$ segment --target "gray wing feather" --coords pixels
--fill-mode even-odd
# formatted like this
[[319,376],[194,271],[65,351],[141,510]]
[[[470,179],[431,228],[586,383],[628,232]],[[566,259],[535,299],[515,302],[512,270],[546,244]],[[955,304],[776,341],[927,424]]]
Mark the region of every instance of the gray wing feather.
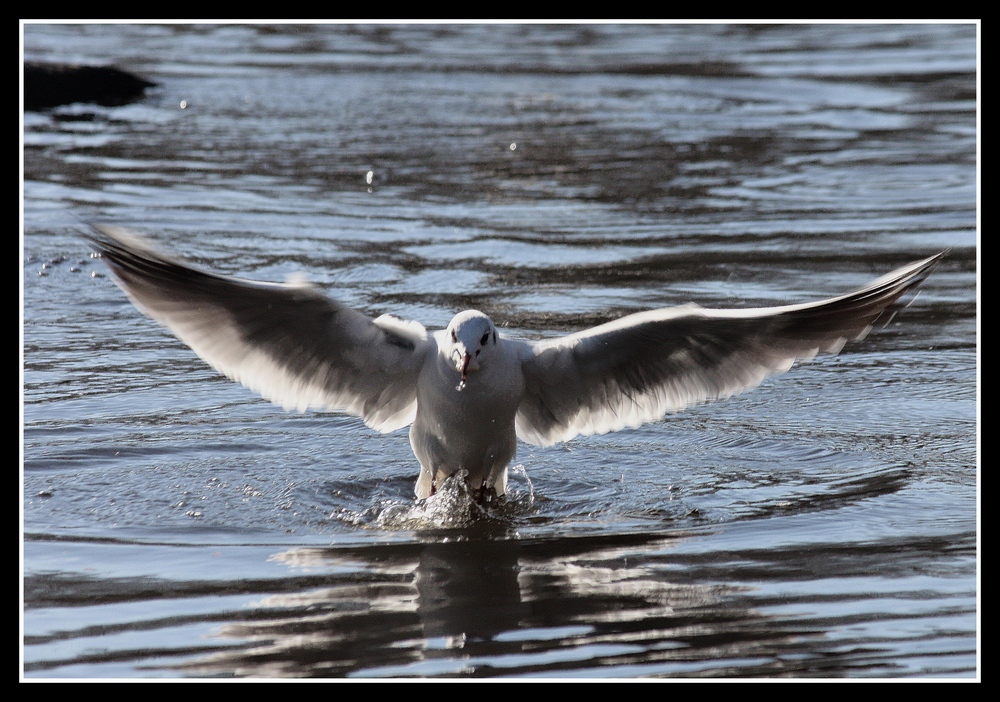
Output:
[[416,410],[416,382],[428,345],[426,332],[420,324],[384,317],[374,320],[329,298],[307,284],[279,284],[241,280],[200,271],[159,252],[128,231],[118,227],[102,226],[86,237],[94,243],[118,283],[137,307],[164,325],[219,371],[287,409],[325,408],[344,411],[360,417],[372,428],[387,432],[412,423]]
[[535,344],[523,363],[526,388],[516,419],[517,434],[523,441],[544,446],[580,435],[598,434],[639,425],[696,403],[723,398],[758,385],[766,376],[788,370],[796,360],[810,358],[821,352],[838,352],[846,342],[863,337],[874,325],[888,320],[894,312],[892,307],[903,294],[921,284],[945,253],[902,267],[850,294],[818,302],[778,307],[741,310],[704,309],[695,305],[642,312],[576,334]]

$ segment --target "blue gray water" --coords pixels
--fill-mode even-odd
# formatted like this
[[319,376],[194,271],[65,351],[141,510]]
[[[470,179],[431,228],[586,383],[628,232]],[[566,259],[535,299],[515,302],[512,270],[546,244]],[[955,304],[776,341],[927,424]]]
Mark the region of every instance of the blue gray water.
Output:
[[[975,25],[133,26],[25,25],[25,59],[114,64],[158,83],[141,101],[116,107],[77,104],[24,115],[23,346],[23,675],[28,678],[243,677],[913,677],[974,678],[977,674],[977,442],[976,29]],[[404,431],[380,436],[344,414],[288,414],[220,376],[128,302],[79,235],[92,220],[127,225],[206,269],[268,281],[303,274],[337,298],[373,315],[389,312],[438,328],[465,307],[485,310],[510,334],[531,338],[577,330],[637,310],[692,302],[717,307],[774,305],[843,293],[909,261],[950,248],[947,259],[889,326],[728,401],[701,406],[642,428],[541,449],[520,444],[508,501],[484,519],[413,502],[417,468]]]

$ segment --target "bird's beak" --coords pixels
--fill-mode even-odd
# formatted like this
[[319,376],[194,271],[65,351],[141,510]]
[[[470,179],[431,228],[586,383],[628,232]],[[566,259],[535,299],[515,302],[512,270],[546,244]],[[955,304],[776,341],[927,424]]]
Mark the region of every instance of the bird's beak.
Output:
[[461,381],[463,384],[466,382],[469,365],[472,359],[471,354],[465,353],[462,358],[460,365],[458,369],[461,373]]

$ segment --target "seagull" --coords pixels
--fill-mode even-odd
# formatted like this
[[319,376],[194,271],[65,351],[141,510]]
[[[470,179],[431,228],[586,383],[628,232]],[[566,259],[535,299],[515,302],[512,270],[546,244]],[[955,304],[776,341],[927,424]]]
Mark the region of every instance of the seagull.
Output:
[[341,411],[360,417],[370,428],[386,433],[408,426],[411,446],[421,468],[414,492],[419,499],[433,496],[447,478],[463,470],[471,493],[482,503],[507,492],[507,466],[515,456],[517,440],[544,447],[582,435],[602,434],[653,422],[693,404],[725,398],[758,385],[765,377],[788,370],[795,361],[840,351],[846,342],[863,338],[874,325],[891,320],[897,301],[924,281],[946,252],[900,267],[857,291],[817,302],[753,309],[710,309],[691,304],[639,312],[571,335],[533,341],[502,335],[488,315],[474,309],[457,313],[444,330],[430,332],[420,323],[385,314],[374,319],[331,298],[307,282],[273,283],[241,279],[199,270],[157,250],[144,239],[120,226],[98,225],[84,236],[95,246],[119,286],[140,310],[166,327],[215,369],[282,407],[303,412],[310,408]]

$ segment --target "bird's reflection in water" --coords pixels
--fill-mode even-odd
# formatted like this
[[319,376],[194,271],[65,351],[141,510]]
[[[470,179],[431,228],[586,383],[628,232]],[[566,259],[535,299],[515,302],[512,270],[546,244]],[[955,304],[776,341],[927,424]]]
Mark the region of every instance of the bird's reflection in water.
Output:
[[417,609],[424,635],[430,639],[442,637],[458,646],[471,642],[487,642],[502,632],[516,630],[531,611],[522,601],[519,581],[521,548],[519,541],[512,539],[496,541],[475,539],[455,542],[426,543],[420,554],[414,581],[418,595]]
[[[733,674],[729,667],[738,659],[757,667],[777,645],[785,652],[801,647],[807,631],[790,631],[758,613],[737,587],[688,583],[670,576],[669,559],[678,537],[641,535],[586,536],[523,541],[502,524],[490,523],[468,530],[426,534],[424,543],[383,544],[378,546],[292,549],[274,557],[305,576],[288,579],[289,590],[263,598],[238,622],[226,624],[217,635],[238,642],[180,666],[188,674],[281,677],[484,677],[529,674],[559,676],[560,671],[648,675],[714,670],[716,674]],[[720,657],[729,661],[720,672]]]

